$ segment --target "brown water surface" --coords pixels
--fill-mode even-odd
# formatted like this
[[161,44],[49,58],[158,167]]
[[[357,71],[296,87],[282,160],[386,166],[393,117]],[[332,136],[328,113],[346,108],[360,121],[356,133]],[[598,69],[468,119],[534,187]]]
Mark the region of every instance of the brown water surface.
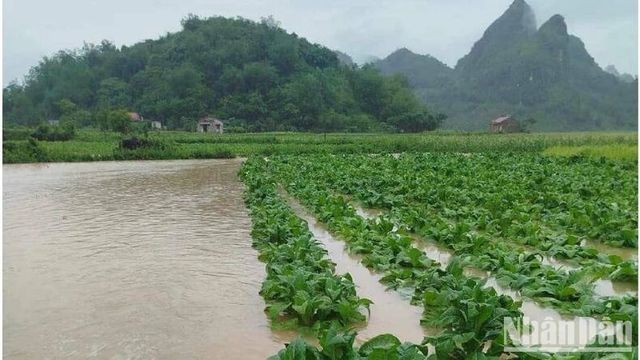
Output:
[[64,358],[179,359],[263,359],[276,352],[294,334],[273,332],[263,311],[264,303],[258,293],[264,276],[264,265],[258,261],[256,251],[251,248],[250,219],[241,199],[243,187],[236,176],[241,160],[208,160],[204,161],[167,161],[64,163],[32,165],[4,165],[4,266],[4,323],[4,357],[21,359]]
[[619,247],[615,247],[598,241],[593,241],[583,240],[580,246],[587,247],[591,247],[597,249],[600,253],[610,255],[616,255],[620,257],[625,260],[638,260],[638,248]]
[[[426,256],[440,263],[443,268],[447,266],[454,254],[452,250],[447,248],[443,245],[436,242],[413,233],[409,235],[414,239],[416,247],[425,252]],[[637,282],[613,281],[605,279],[599,279],[594,282],[594,291],[597,296],[612,296],[635,295],[639,292]],[[598,243],[596,247],[599,251],[603,251],[607,254],[618,255],[625,259],[632,259],[637,260],[636,249],[624,248],[617,248],[600,243]],[[542,263],[561,271],[571,271],[579,269],[579,265],[574,264],[568,261],[548,256],[543,256]],[[358,204],[352,204],[359,216],[368,219],[373,219],[381,215],[382,211],[365,208]],[[496,287],[495,279],[490,277],[487,282],[487,286]],[[536,249],[530,246],[522,246],[523,249],[529,251],[536,251]],[[471,274],[480,277],[486,277],[473,272],[477,269],[469,269]],[[589,246],[594,246],[596,243],[589,243]],[[484,272],[478,269],[479,273],[484,273]],[[504,294],[506,289],[501,290]]]
[[346,251],[344,242],[333,237],[322,224],[299,203],[291,197],[283,194],[296,214],[307,222],[310,230],[318,241],[327,249],[329,257],[336,265],[336,273],[348,273],[352,276],[358,295],[374,301],[370,308],[371,313],[366,324],[358,330],[358,342],[363,341],[384,333],[391,333],[403,341],[409,341],[415,343],[421,343],[428,330],[419,325],[423,310],[420,306],[410,305],[410,298],[403,298],[399,292],[391,290],[387,290],[385,286],[379,282],[381,275],[373,272],[360,263],[359,257],[351,255]]

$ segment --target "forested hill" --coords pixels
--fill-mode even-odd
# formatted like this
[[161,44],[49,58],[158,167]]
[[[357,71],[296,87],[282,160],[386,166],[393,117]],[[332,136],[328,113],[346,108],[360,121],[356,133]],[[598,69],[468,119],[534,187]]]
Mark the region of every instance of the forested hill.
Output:
[[340,64],[336,53],[285,31],[270,17],[260,22],[219,17],[203,19],[191,15],[182,21],[183,29],[160,38],[118,48],[106,41],[97,46],[87,45],[77,51],[63,51],[44,59],[30,71],[23,84],[12,84],[3,90],[4,123],[31,125],[50,119],[70,121],[80,126],[109,127],[110,113],[123,110],[140,113],[147,119],[158,120],[171,129],[193,129],[197,118],[209,114],[225,119],[227,128],[248,131],[281,130],[366,131],[382,130],[421,131],[435,128],[443,116],[433,116],[411,90],[402,77],[384,77],[372,66],[357,68]]
[[502,114],[511,114],[521,119],[535,118],[536,122],[532,128],[536,130],[598,130],[635,129],[637,122],[637,80],[612,74],[602,69],[588,53],[582,41],[577,37],[569,34],[563,17],[555,14],[538,28],[533,11],[524,0],[515,0],[502,16],[490,25],[468,54],[459,60],[455,68],[451,69],[432,57],[415,54],[406,49],[398,50],[374,65],[386,74],[402,74],[406,76],[418,95],[436,110],[448,113],[449,119],[445,122],[444,127],[470,130],[486,129],[490,120]]

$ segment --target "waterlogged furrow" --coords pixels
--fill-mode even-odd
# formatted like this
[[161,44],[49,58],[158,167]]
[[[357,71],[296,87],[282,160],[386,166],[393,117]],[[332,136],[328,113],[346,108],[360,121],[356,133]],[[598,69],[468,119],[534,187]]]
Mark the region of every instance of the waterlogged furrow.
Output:
[[308,328],[317,334],[334,325],[343,329],[366,320],[361,310],[368,308],[370,301],[357,296],[355,286],[349,275],[337,275],[334,271],[334,264],[327,258],[327,254],[310,233],[306,223],[296,216],[283,200],[277,195],[275,184],[269,177],[263,161],[249,160],[243,166],[240,175],[246,185],[245,201],[251,211],[253,244],[260,253],[259,258],[266,263],[267,275],[260,292],[267,304],[266,310],[274,325],[285,327]]
[[[447,224],[442,227],[424,226],[428,230],[427,237],[433,238],[454,249],[462,258],[466,264],[494,272],[499,283],[519,290],[524,296],[553,306],[566,313],[584,316],[602,315],[634,319],[637,310],[635,297],[612,297],[596,298],[593,294],[593,286],[583,271],[566,273],[557,271],[552,267],[543,265],[536,254],[520,254],[507,246],[488,241],[482,236],[467,236],[470,230],[457,224],[452,228]],[[354,214],[345,214],[345,210],[336,209],[341,202],[343,208],[350,208],[343,198],[333,195],[321,186],[315,185],[315,181],[323,176],[310,170],[305,163],[287,164],[281,162],[279,174],[299,198],[319,208],[315,210],[324,222],[331,221],[337,218],[349,218],[358,217]],[[414,220],[426,221],[423,218],[400,213],[399,219],[412,225],[420,233],[422,228],[415,225]],[[390,219],[376,222],[375,226],[382,227],[381,233],[390,232],[397,222]],[[334,208],[322,208],[323,203],[330,203],[335,201]]]
[[[445,270],[440,269],[440,264],[434,262],[428,267],[420,268],[420,262],[427,260],[424,253],[411,248],[411,240],[405,241],[387,224],[383,224],[381,231],[373,232],[359,224],[372,225],[356,215],[355,211],[343,197],[332,197],[324,193],[312,201],[295,193],[297,185],[295,181],[283,181],[284,185],[312,210],[331,230],[347,241],[348,248],[352,251],[357,248],[362,256],[362,261],[370,267],[386,274],[382,281],[391,285],[406,288],[414,288],[414,302],[423,304],[425,308],[423,322],[444,329],[440,334],[426,338],[426,344],[436,349],[436,356],[444,356],[448,358],[465,358],[490,354],[496,355],[502,353],[505,338],[490,339],[503,331],[496,330],[481,334],[472,332],[477,326],[471,329],[465,327],[478,321],[482,322],[487,320],[475,317],[479,309],[498,316],[492,320],[508,318],[517,319],[520,313],[517,309],[520,303],[515,302],[515,312],[504,311],[500,300],[505,298],[486,286],[501,287],[496,284],[491,284],[492,278],[485,282],[465,274],[461,263],[455,259]],[[551,314],[554,320],[560,319],[560,313],[541,308],[531,301],[524,301],[523,308],[530,319],[535,320],[546,319]],[[574,318],[570,322],[585,320],[590,324],[597,324],[596,319],[584,318]],[[384,265],[375,260],[384,260],[380,254],[393,257]],[[513,297],[518,298],[517,294],[509,291],[508,302]],[[343,219],[332,217],[335,213],[344,215]],[[579,354],[571,357],[577,359],[588,358]],[[503,322],[492,324],[502,330]],[[525,354],[519,354],[521,358],[530,358]],[[483,306],[477,307],[475,301]],[[455,309],[453,315],[449,310]],[[357,244],[351,244],[354,239]],[[398,240],[403,243],[398,246]]]
[[412,305],[397,292],[387,291],[386,287],[379,282],[381,276],[370,271],[360,263],[361,257],[348,254],[344,248],[344,243],[336,239],[310,214],[294,199],[286,194],[280,193],[287,201],[298,217],[306,221],[314,237],[327,249],[329,257],[336,265],[335,270],[339,273],[350,273],[357,290],[358,294],[371,300],[370,310],[368,320],[365,326],[358,329],[357,339],[365,340],[384,333],[392,333],[401,340],[421,343],[425,336],[431,332],[419,325],[419,321],[422,311],[420,307]]
[[[594,282],[594,293],[599,296],[636,295],[638,292],[637,283],[628,281],[614,281],[606,279],[599,279]],[[424,238],[416,234],[410,233],[408,235],[414,239],[415,246],[424,252],[430,258],[438,262],[445,268],[449,261],[454,254],[453,250],[448,249],[442,245]],[[541,263],[546,266],[550,266],[557,270],[568,271],[577,271],[581,266],[572,261],[556,259],[557,258],[542,256]],[[352,202],[350,203],[354,208],[357,215],[368,220],[374,220],[382,215],[383,211],[376,209],[368,209]],[[526,246],[521,246],[520,251],[536,252],[536,249]],[[498,285],[494,277],[488,279],[488,283],[492,282]],[[618,252],[628,251],[627,249],[617,248],[613,248]],[[502,288],[503,293],[506,289]],[[607,248],[611,251],[613,249]]]
[[[600,282],[611,282],[611,280],[628,281],[634,279],[637,272],[637,263],[633,261],[624,262],[617,259],[610,259],[610,266],[591,260],[584,260],[577,264],[556,258],[547,252],[542,251],[511,242],[506,239],[491,236],[485,231],[477,231],[463,222],[452,224],[440,220],[435,216],[428,215],[428,211],[420,207],[406,207],[398,204],[389,215],[389,221],[402,225],[408,230],[437,241],[447,246],[458,255],[481,255],[468,258],[472,264],[492,271],[505,270],[509,269],[499,257],[518,255],[516,264],[511,261],[507,263],[517,266],[512,272],[528,275],[535,275],[539,273],[545,273],[548,279],[570,276],[574,272],[582,275],[576,275],[576,280],[587,283]],[[524,265],[534,265],[534,268],[524,268]],[[586,286],[583,291],[588,295],[589,290]],[[602,277],[609,280],[596,280]]]
[[[475,233],[485,235],[490,240],[503,243],[534,248],[547,259],[568,260],[577,267],[588,270],[592,277],[635,282],[637,278],[637,257],[631,255],[633,251],[619,251],[614,254],[608,254],[601,246],[599,250],[593,246],[585,246],[585,241],[564,231],[552,230],[540,222],[528,217],[528,213],[518,207],[515,201],[513,207],[502,211],[486,211],[490,208],[498,209],[507,205],[501,203],[490,205],[497,200],[487,201],[489,205],[472,203],[482,190],[474,188],[456,192],[449,187],[442,191],[440,181],[432,183],[399,166],[399,161],[388,157],[346,157],[326,156],[318,159],[306,160],[300,158],[297,167],[304,166],[305,171],[316,173],[315,179],[334,191],[372,206],[389,209],[403,207],[417,213],[412,215],[430,223],[418,224],[425,227],[432,223],[442,227],[453,224],[461,223]],[[459,181],[462,186],[470,175],[465,172],[457,173],[458,160],[455,155],[449,155],[450,168],[446,168],[445,175]],[[448,198],[466,197],[469,202],[456,207],[455,201]],[[433,169],[426,169],[424,177],[428,179],[433,177]],[[419,160],[405,154],[402,159],[407,162]],[[625,234],[629,231],[629,226],[635,226],[634,220],[626,227]],[[511,194],[503,193],[504,200],[508,200]],[[448,156],[440,155],[436,160],[440,161]],[[536,205],[535,210],[540,212],[541,205]],[[431,185],[432,189],[423,189],[427,185]],[[585,166],[594,166],[588,161]],[[635,208],[628,211],[633,214]],[[417,169],[424,164],[417,164]],[[441,196],[447,197],[442,201]]]
[[[474,268],[465,267],[464,271],[466,275],[478,277],[486,280],[486,286],[492,287],[500,294],[508,295],[514,299],[523,302],[522,311],[525,317],[541,322],[548,318],[556,321],[560,320],[577,324],[580,322],[590,324],[594,324],[598,320],[588,317],[568,317],[561,314],[551,308],[539,306],[536,302],[522,298],[518,292],[504,286],[499,285],[495,277],[489,272]],[[437,243],[419,236],[415,234],[411,234],[415,246],[419,249],[425,252],[426,256],[439,263],[444,270],[455,255],[452,251]],[[637,288],[636,284],[621,282],[612,282],[608,280],[599,280],[595,282],[595,293],[601,296],[630,295],[637,292]],[[551,261],[547,264],[559,268],[568,266],[561,262],[556,264]],[[357,214],[361,214],[360,213],[355,206]],[[360,211],[366,213],[366,211]]]
[[[407,234],[414,239],[417,247],[424,251],[431,258],[439,262],[444,266],[448,265],[448,261],[453,255],[453,251],[446,248],[442,245],[424,238],[412,233]],[[553,257],[543,257],[541,262],[545,265],[551,266],[556,269],[571,270],[577,270],[579,266],[570,261],[557,259]],[[357,215],[368,220],[374,220],[382,215],[384,211],[376,209],[371,209],[363,207],[358,204],[351,202],[350,204],[355,210]],[[524,251],[534,252],[537,250],[528,246],[522,246],[520,249]]]
[[[341,197],[313,198],[300,194],[301,189],[292,184],[284,187],[307,206],[329,229],[345,241],[349,250],[362,256],[362,264],[385,275],[379,280],[395,289],[406,288],[414,289],[412,299],[414,303],[423,305],[424,309],[422,321],[425,325],[436,327],[441,331],[437,334],[426,338],[425,342],[434,348],[437,353],[459,358],[482,354],[500,355],[504,347],[504,342],[497,337],[502,334],[504,317],[517,319],[523,315],[519,310],[520,303],[513,301],[509,296],[498,295],[494,289],[485,287],[482,280],[464,276],[460,262],[451,263],[445,271],[421,251],[412,246],[411,239],[390,233],[388,229],[372,229],[372,225],[355,215],[355,211]],[[457,309],[453,313],[448,309]]]
[[[312,238],[306,224],[291,212],[276,192],[275,184],[270,178],[265,160],[252,159],[246,162],[240,174],[247,186],[245,199],[252,213],[254,246],[260,251],[260,258],[267,263],[267,276],[261,293],[265,298],[271,319],[279,324],[304,326],[310,325],[318,337],[319,348],[298,337],[270,359],[274,360],[305,359],[369,359],[392,358],[412,360],[426,360],[427,348],[407,342],[403,343],[392,334],[383,334],[371,338],[358,348],[354,346],[356,333],[347,329],[357,325],[362,319],[358,306],[370,307],[370,300],[356,297],[353,282],[349,275],[338,276],[334,274],[333,265],[325,258],[326,253]],[[271,296],[269,281],[278,282],[283,293],[275,299]],[[307,292],[308,282],[320,282],[317,277],[324,277],[325,282],[312,293]],[[283,266],[291,272],[309,272],[305,277],[300,275],[292,278],[277,270]],[[312,311],[311,320],[305,307],[317,304],[308,300],[315,296],[322,304]],[[337,307],[334,312],[325,308],[332,305]],[[336,283],[343,284],[342,288],[335,288]],[[302,304],[298,301],[300,297],[306,299]],[[282,304],[294,302],[290,307]],[[381,306],[388,305],[385,301],[381,301]],[[400,318],[395,320],[410,320]],[[378,330],[372,327],[368,330]]]
[[[471,268],[465,268],[464,273],[466,277],[485,279],[485,287],[490,287],[496,290],[497,294],[508,296],[517,301],[522,302],[521,311],[529,323],[540,327],[541,324],[560,324],[565,328],[573,329],[573,333],[578,334],[577,329],[589,329],[588,333],[595,337],[600,331],[600,321],[594,318],[581,316],[565,316],[550,308],[543,307],[532,301],[524,299],[517,292],[499,285],[494,277],[487,272]],[[414,238],[415,244],[430,258],[435,260],[443,270],[447,271],[447,266],[453,255],[447,251],[430,242],[420,238]],[[594,338],[582,335],[568,339],[576,347],[585,348]],[[296,213],[310,223],[315,223],[316,219],[308,215],[304,209],[299,209],[299,204],[290,198],[289,202],[293,203],[292,207],[296,209]],[[540,328],[535,329],[532,333],[524,336],[533,344],[542,339]],[[558,328],[545,335],[555,338],[561,336]],[[319,238],[326,232],[323,228],[315,237]],[[395,314],[397,310],[392,307],[384,307]],[[354,208],[357,214],[362,217],[355,206]],[[330,247],[338,245],[333,243]],[[339,245],[340,250],[343,247]],[[361,213],[369,213],[365,211]]]
[[[605,297],[630,295],[632,296],[637,295],[638,291],[637,283],[628,281],[614,281],[607,279],[598,279],[592,282],[594,286],[593,290],[595,295]],[[411,232],[406,235],[413,237],[416,247],[426,252],[427,256],[436,261],[440,262],[443,266],[447,265],[450,258],[455,255],[455,250],[446,248],[445,245],[430,240]],[[551,267],[559,272],[574,271],[580,270],[580,266],[572,262],[565,260],[560,260],[553,257],[540,256],[539,261],[544,267]],[[369,220],[373,220],[380,217],[383,212],[366,209],[356,205],[351,204],[354,208],[357,215]],[[539,253],[533,248],[526,246],[519,246],[512,244],[505,244],[518,252],[527,253]]]
[[[551,161],[530,156],[509,157],[483,156],[464,157],[455,155],[405,155],[398,160],[385,156],[371,157],[359,156],[314,158],[311,164],[305,164],[307,171],[330,172],[332,176],[323,179],[331,188],[354,197],[368,206],[388,209],[400,203],[410,206],[423,205],[427,210],[425,214],[456,222],[469,222],[478,230],[486,230],[492,236],[536,247],[547,255],[562,259],[576,259],[582,267],[589,266],[600,274],[634,281],[637,276],[637,262],[628,257],[613,257],[601,254],[594,247],[583,247],[583,238],[599,237],[604,241],[619,245],[635,246],[636,210],[631,194],[636,191],[632,164],[596,163],[586,160],[576,165],[564,160]],[[582,186],[575,191],[585,194],[579,199],[565,199],[564,194],[573,186]],[[583,222],[580,229],[595,229],[594,234],[574,233],[577,226],[570,221],[575,218]],[[610,220],[607,224],[589,224],[595,216]],[[590,199],[597,199],[597,207],[590,203]],[[560,182],[556,188],[546,183]],[[574,185],[560,181],[574,181]],[[542,217],[554,219],[545,222]],[[561,177],[554,173],[565,173]]]
[[[485,304],[491,297],[479,296],[479,292],[484,294],[487,290],[495,296],[505,296],[515,300],[526,320],[538,328],[528,335],[526,331],[519,333],[534,344],[543,339],[539,326],[543,324],[552,324],[574,329],[582,329],[584,333],[580,336],[569,340],[574,346],[583,348],[589,345],[593,338],[582,335],[589,334],[596,336],[601,330],[601,320],[586,316],[575,316],[567,317],[552,309],[543,307],[532,301],[522,299],[519,293],[499,285],[495,278],[482,271],[467,271],[455,256],[451,264],[441,271],[441,276],[431,272],[436,267],[442,267],[435,261],[430,269],[412,269],[413,278],[405,277],[401,286],[414,288],[414,302],[423,304],[425,308],[423,322],[433,326],[441,326],[442,322],[452,322],[451,318],[444,320],[442,314],[446,314],[448,310],[453,309],[457,312],[475,300]],[[449,338],[453,333],[447,334],[446,331],[435,336],[426,338],[426,344],[436,348],[437,353],[457,356],[461,354],[465,357],[471,355],[465,351],[457,354],[455,349],[447,348],[445,344],[450,342]],[[384,272],[386,276],[381,280],[388,283],[391,278],[390,287],[397,285],[398,274],[403,273],[406,277],[408,268],[412,266],[404,264],[405,269],[400,269],[396,266],[387,268]],[[495,309],[498,319],[512,318],[516,321],[519,317],[512,312],[505,312],[500,309]],[[456,279],[463,279],[468,280],[467,285],[474,284],[472,291],[468,285],[461,290],[455,284]],[[605,306],[620,308],[630,305],[609,300]],[[637,324],[627,317],[616,316],[611,319],[619,320],[623,319],[632,321],[633,330],[637,329]],[[572,359],[589,359],[589,355],[577,354]],[[501,351],[497,348],[480,350],[475,347],[475,351]],[[474,321],[473,317],[467,320],[468,314],[463,314],[464,321]],[[552,332],[544,336],[562,336],[558,333]],[[450,297],[455,290],[459,291],[455,296]],[[367,247],[360,243],[360,250]],[[316,207],[318,214],[324,213]],[[381,250],[373,245],[374,251]],[[370,267],[375,268],[375,260]],[[520,358],[530,358],[526,354]],[[337,220],[329,219],[330,223]],[[486,341],[485,346],[492,342]],[[354,226],[353,221],[348,226]],[[439,287],[440,291],[433,291]],[[368,233],[366,237],[372,237]],[[390,245],[386,243],[382,247]],[[506,338],[507,343],[511,340]],[[625,310],[619,313],[624,314]]]

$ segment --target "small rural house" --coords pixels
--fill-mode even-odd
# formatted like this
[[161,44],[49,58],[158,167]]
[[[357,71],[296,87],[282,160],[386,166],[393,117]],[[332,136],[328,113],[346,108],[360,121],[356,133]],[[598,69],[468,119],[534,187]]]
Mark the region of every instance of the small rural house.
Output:
[[495,133],[499,133],[520,132],[520,126],[517,120],[513,117],[509,115],[505,115],[495,119],[490,122],[490,131]]
[[48,122],[49,125],[52,126],[58,126],[59,124],[59,120],[55,119],[49,119]]
[[140,114],[136,112],[129,112],[128,114],[130,121],[139,123],[146,122],[144,123],[149,123],[151,129],[162,129],[162,125],[160,121],[154,120],[144,119],[144,117]]
[[198,123],[197,130],[198,132],[209,133],[223,133],[224,129],[223,130],[224,125],[222,121],[214,117],[208,115],[200,119]]
[[131,121],[138,122],[144,121],[144,119],[139,113],[135,112],[129,112],[128,114]]

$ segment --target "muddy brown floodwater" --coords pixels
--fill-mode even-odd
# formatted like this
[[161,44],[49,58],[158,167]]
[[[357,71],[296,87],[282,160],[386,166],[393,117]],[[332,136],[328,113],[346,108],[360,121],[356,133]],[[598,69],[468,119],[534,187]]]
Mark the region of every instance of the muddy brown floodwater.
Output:
[[[466,275],[486,279],[485,286],[494,288],[498,294],[506,295],[518,301],[522,301],[521,309],[525,317],[540,324],[551,319],[560,325],[575,329],[588,327],[590,335],[598,333],[599,323],[596,319],[588,317],[570,316],[563,315],[550,307],[546,307],[528,299],[523,299],[518,292],[499,285],[495,277],[491,276],[491,273],[479,269],[467,267],[464,271]],[[410,234],[416,247],[425,252],[426,256],[440,263],[443,268],[447,266],[454,255],[451,250],[438,243],[415,234]],[[619,296],[627,294],[638,294],[637,282],[613,282],[609,280],[601,279],[594,282],[594,289],[596,296]],[[572,270],[576,268],[562,261],[552,258],[548,259],[544,258],[542,262],[557,269]],[[355,208],[358,215],[364,218],[373,219],[381,213],[372,214],[369,209],[363,208],[358,204],[352,204]],[[577,336],[568,340],[575,346],[584,347],[591,338]],[[615,254],[627,258],[638,259],[633,257],[630,251],[621,250]],[[533,328],[534,337],[528,340],[535,344],[540,335],[540,329]],[[599,250],[610,250],[612,247],[601,246]]]
[[264,303],[258,293],[264,276],[264,265],[258,261],[256,251],[251,248],[250,219],[242,201],[243,187],[236,176],[241,160],[208,160],[204,161],[167,161],[64,163],[36,165],[3,165],[4,175],[4,287],[4,357],[15,359],[67,358],[170,359],[263,359],[277,352],[294,334],[273,332],[263,311]]
[[349,254],[346,250],[344,242],[333,237],[321,223],[296,200],[281,190],[280,195],[284,197],[297,215],[306,221],[315,238],[327,249],[329,258],[336,264],[336,272],[341,274],[349,273],[352,277],[358,295],[369,299],[374,302],[370,307],[370,315],[366,324],[358,329],[358,335],[357,339],[359,343],[378,335],[388,333],[395,335],[402,341],[408,341],[419,344],[426,335],[434,335],[433,330],[421,327],[420,322],[423,310],[421,306],[410,305],[410,297],[405,298],[397,291],[387,290],[385,286],[379,282],[382,276],[369,270],[360,263],[360,258]]

